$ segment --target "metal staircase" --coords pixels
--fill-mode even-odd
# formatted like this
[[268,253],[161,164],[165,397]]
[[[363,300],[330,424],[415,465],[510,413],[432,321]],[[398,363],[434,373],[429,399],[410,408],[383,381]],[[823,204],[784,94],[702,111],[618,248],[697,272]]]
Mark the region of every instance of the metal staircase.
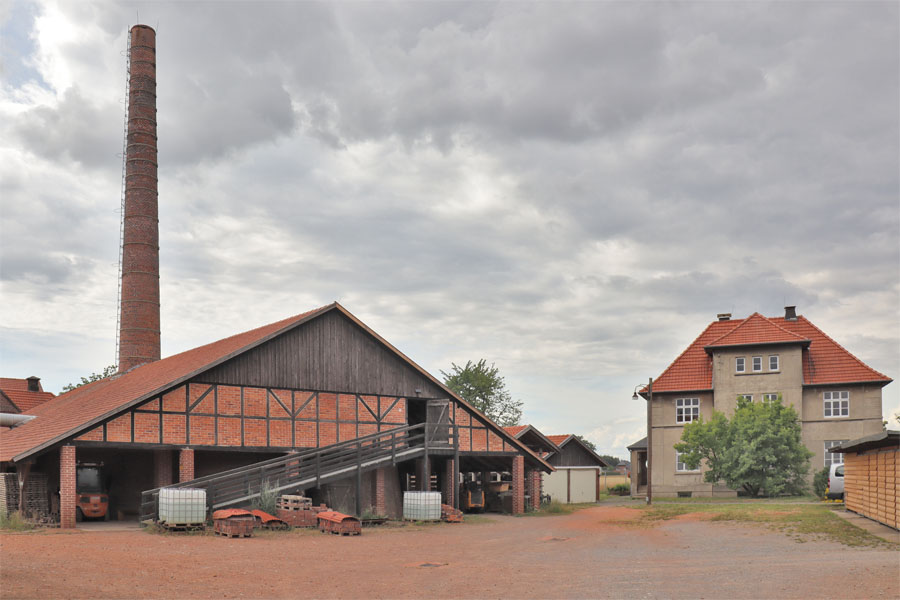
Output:
[[[167,486],[168,489],[186,488],[205,489],[208,511],[238,504],[245,504],[258,497],[266,485],[270,491],[281,492],[318,487],[322,484],[356,475],[357,483],[364,472],[396,463],[423,457],[436,451],[440,453],[455,452],[457,447],[456,436],[450,432],[451,426],[421,423],[416,425],[399,427],[324,447],[289,453],[281,457]],[[142,492],[140,521],[144,522],[158,519],[158,498],[161,487]]]

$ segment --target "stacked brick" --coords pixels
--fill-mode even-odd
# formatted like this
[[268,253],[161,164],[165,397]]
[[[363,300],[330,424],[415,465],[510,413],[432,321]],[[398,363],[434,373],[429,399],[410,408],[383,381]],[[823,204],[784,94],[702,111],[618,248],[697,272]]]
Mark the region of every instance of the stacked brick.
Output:
[[[49,513],[47,475],[41,473],[31,472],[27,478],[24,490],[25,499],[24,504],[25,513],[33,517],[48,517]],[[0,476],[0,514],[8,514],[19,509],[19,489],[17,475],[13,473],[5,473]]]
[[277,504],[277,518],[293,527],[316,527],[318,524],[318,514],[329,510],[325,504],[317,506],[312,506],[312,502],[310,498],[299,496],[286,495],[279,498]]
[[213,512],[214,534],[228,537],[251,537],[256,520],[252,513],[243,509],[226,509]]
[[335,511],[324,511],[317,514],[318,521],[318,525],[320,532],[344,535],[361,535],[361,522],[357,518]]
[[441,504],[441,519],[446,522],[455,523],[463,522],[463,512],[446,504]]

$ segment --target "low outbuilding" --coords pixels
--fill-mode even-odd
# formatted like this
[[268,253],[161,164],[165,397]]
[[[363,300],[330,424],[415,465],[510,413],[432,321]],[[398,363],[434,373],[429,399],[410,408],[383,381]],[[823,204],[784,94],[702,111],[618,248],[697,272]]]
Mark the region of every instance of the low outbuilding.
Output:
[[886,431],[847,442],[830,451],[844,454],[844,497],[846,509],[884,524],[896,529],[900,526],[900,504],[898,498],[900,459],[900,431]]

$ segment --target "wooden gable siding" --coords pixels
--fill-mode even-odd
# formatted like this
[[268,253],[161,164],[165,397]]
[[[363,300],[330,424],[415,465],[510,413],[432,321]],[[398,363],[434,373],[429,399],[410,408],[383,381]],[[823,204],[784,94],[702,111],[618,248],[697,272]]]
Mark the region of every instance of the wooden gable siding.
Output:
[[573,441],[561,448],[561,452],[551,456],[548,462],[554,466],[603,466],[598,463],[597,459],[584,449],[581,445]]
[[422,397],[445,397],[446,393],[338,311],[331,311],[199,375],[193,381],[207,383],[319,390],[354,393],[415,397],[418,388]]

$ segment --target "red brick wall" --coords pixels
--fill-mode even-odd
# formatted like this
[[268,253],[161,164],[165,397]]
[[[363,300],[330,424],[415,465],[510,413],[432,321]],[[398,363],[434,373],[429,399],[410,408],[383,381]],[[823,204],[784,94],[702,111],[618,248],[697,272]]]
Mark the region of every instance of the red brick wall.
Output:
[[172,484],[174,482],[172,469],[173,455],[171,450],[162,449],[154,451],[154,483],[155,487],[161,487]]
[[60,528],[75,528],[76,491],[76,450],[74,446],[68,445],[60,447]]
[[182,448],[179,453],[179,482],[189,481],[194,479],[194,450],[189,448]]
[[525,491],[524,455],[513,456],[512,473],[513,514],[519,514],[524,513],[525,506],[524,499]]
[[385,468],[378,468],[375,472],[375,493],[374,512],[378,515],[387,515],[385,497]]
[[542,485],[542,474],[539,470],[533,469],[529,469],[526,480],[526,490],[531,499],[531,510],[536,510],[540,508],[540,497]]

